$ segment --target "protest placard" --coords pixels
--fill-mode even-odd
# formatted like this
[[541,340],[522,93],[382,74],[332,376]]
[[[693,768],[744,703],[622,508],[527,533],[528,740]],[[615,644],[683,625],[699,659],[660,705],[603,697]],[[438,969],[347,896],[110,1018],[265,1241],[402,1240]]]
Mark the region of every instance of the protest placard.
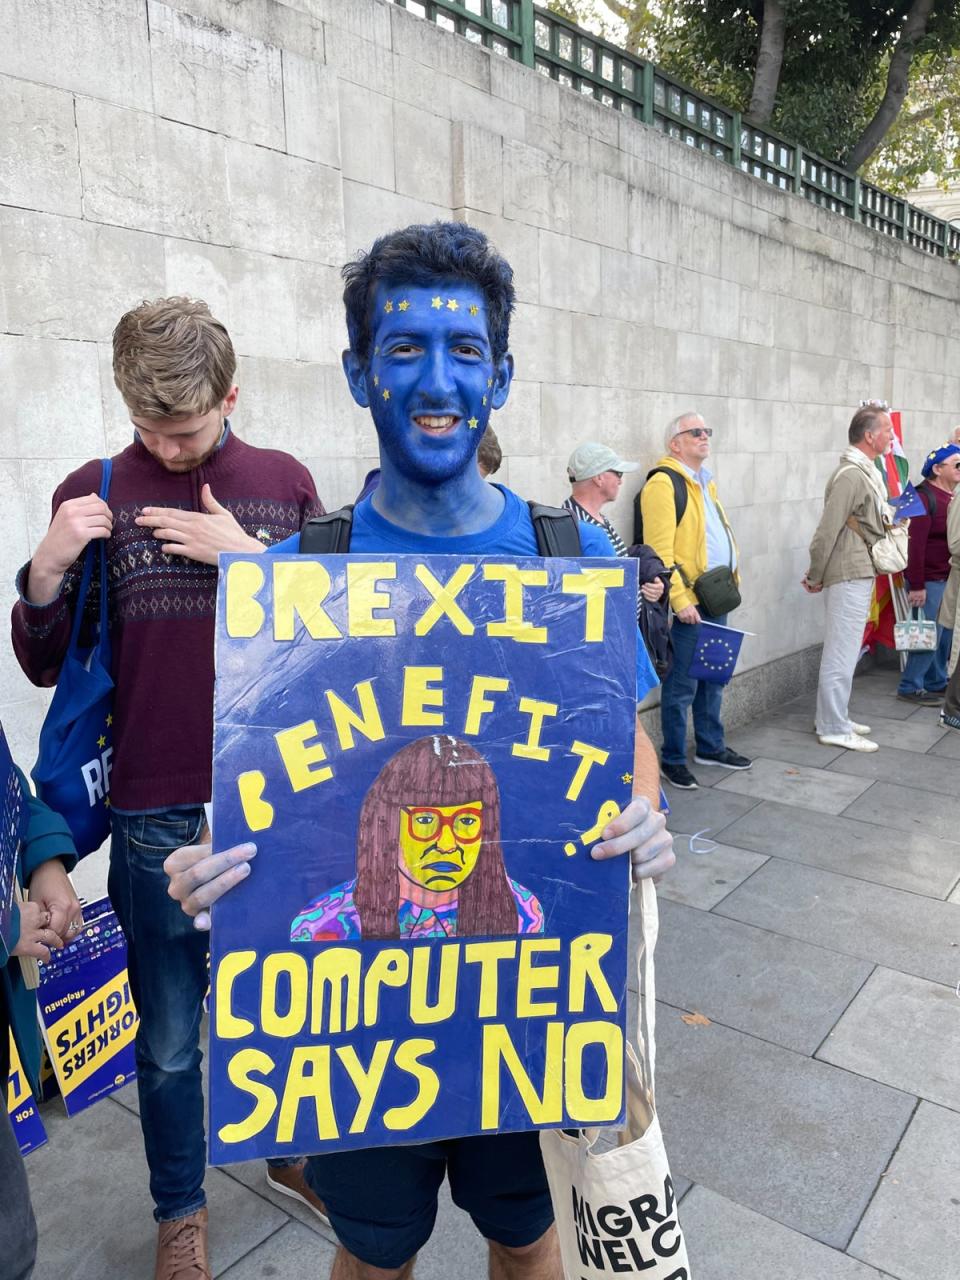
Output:
[[213,1163],[537,1128],[618,1123],[622,1115],[629,859],[591,860],[590,849],[631,797],[635,725],[637,577],[633,561],[353,555],[222,557],[217,620],[213,835],[216,849],[255,840],[252,875],[215,906],[211,944],[210,1145]]
[[8,1032],[9,1040],[10,1068],[7,1084],[7,1107],[13,1129],[21,1154],[25,1156],[31,1151],[45,1144],[47,1136],[20,1059],[18,1049],[12,1032]]
[[52,952],[50,963],[41,964],[38,1009],[47,1051],[68,1115],[73,1116],[135,1078],[134,1042],[138,1021],[128,984],[126,939],[107,898],[84,907],[85,924],[82,932],[61,950]]
[[4,963],[12,949],[11,926],[12,910],[15,892],[17,859],[21,842],[25,837],[28,818],[27,800],[13,762],[2,724],[0,722],[0,963]]

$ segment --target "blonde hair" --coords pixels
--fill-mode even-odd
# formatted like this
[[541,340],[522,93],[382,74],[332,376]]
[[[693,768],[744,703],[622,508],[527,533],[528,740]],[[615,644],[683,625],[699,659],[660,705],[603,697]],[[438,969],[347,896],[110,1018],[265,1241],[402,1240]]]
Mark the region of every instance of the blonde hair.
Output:
[[207,413],[224,399],[232,387],[236,368],[236,356],[226,327],[213,317],[206,302],[187,297],[170,297],[144,302],[122,316],[113,333],[113,368],[115,383],[130,413],[153,419]]

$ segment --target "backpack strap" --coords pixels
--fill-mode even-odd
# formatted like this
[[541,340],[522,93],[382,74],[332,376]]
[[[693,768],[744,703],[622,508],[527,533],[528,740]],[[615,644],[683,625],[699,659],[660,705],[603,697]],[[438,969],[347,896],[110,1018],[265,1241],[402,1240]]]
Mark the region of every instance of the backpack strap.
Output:
[[299,552],[303,554],[343,554],[348,552],[352,527],[354,507],[351,503],[334,512],[311,518],[303,527],[300,534]]
[[529,501],[528,505],[537,540],[538,552],[543,557],[579,557],[583,554],[578,522],[574,514],[567,509],[548,506]]
[[925,479],[915,486],[915,491],[920,495],[927,510],[928,515],[932,519],[936,513],[937,501],[935,496],[932,492],[928,483]]

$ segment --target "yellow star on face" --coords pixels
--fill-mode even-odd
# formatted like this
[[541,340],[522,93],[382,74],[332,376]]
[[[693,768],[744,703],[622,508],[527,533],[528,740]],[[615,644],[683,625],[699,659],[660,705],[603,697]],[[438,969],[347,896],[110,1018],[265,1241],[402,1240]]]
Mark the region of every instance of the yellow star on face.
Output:
[[459,304],[456,299],[451,298],[447,300],[446,305],[447,310],[456,311],[459,309]]
[[479,308],[477,304],[471,304],[469,308],[469,312],[471,316],[475,316],[478,314]]
[[112,714],[108,714],[106,718],[106,724],[108,727],[111,726],[113,722],[113,718]]
[[375,388],[379,386],[379,376],[374,374],[373,380],[373,384]]
[[493,378],[491,377],[487,379],[487,386],[488,388],[492,387],[493,383]]
[[623,783],[628,784],[633,781],[633,775],[629,773],[624,773],[621,779]]
[[378,344],[375,348],[374,353],[375,356],[379,356],[380,352],[380,347]]
[[110,808],[111,804],[111,802],[109,797],[110,796],[106,797],[104,801],[104,805],[106,808]]
[[475,416],[468,419],[468,427],[472,430],[477,429],[478,425],[478,420]]
[[487,397],[485,394],[482,398],[482,402],[483,406],[487,406]]
[[389,389],[384,389],[382,396],[385,401],[389,401],[390,397],[390,393]]
[[409,309],[410,305],[409,300],[403,299],[398,305],[399,311],[404,312]]
[[387,313],[392,313],[393,309],[394,309],[392,300],[388,300],[384,306],[384,311]]
[[106,744],[106,737],[102,734],[97,740],[97,745],[102,749]]
[[434,296],[431,301],[431,307],[434,309],[441,309],[442,305],[442,298],[439,296]]

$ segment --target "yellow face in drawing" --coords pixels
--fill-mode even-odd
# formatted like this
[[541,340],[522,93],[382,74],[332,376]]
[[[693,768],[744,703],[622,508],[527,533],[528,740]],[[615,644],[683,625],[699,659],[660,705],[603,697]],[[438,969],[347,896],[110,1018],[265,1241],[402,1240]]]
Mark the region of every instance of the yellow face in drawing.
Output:
[[473,871],[481,848],[483,817],[483,804],[479,800],[462,804],[443,806],[402,806],[400,815],[399,860],[401,872],[411,880],[425,888],[437,892],[448,891],[461,885]]

